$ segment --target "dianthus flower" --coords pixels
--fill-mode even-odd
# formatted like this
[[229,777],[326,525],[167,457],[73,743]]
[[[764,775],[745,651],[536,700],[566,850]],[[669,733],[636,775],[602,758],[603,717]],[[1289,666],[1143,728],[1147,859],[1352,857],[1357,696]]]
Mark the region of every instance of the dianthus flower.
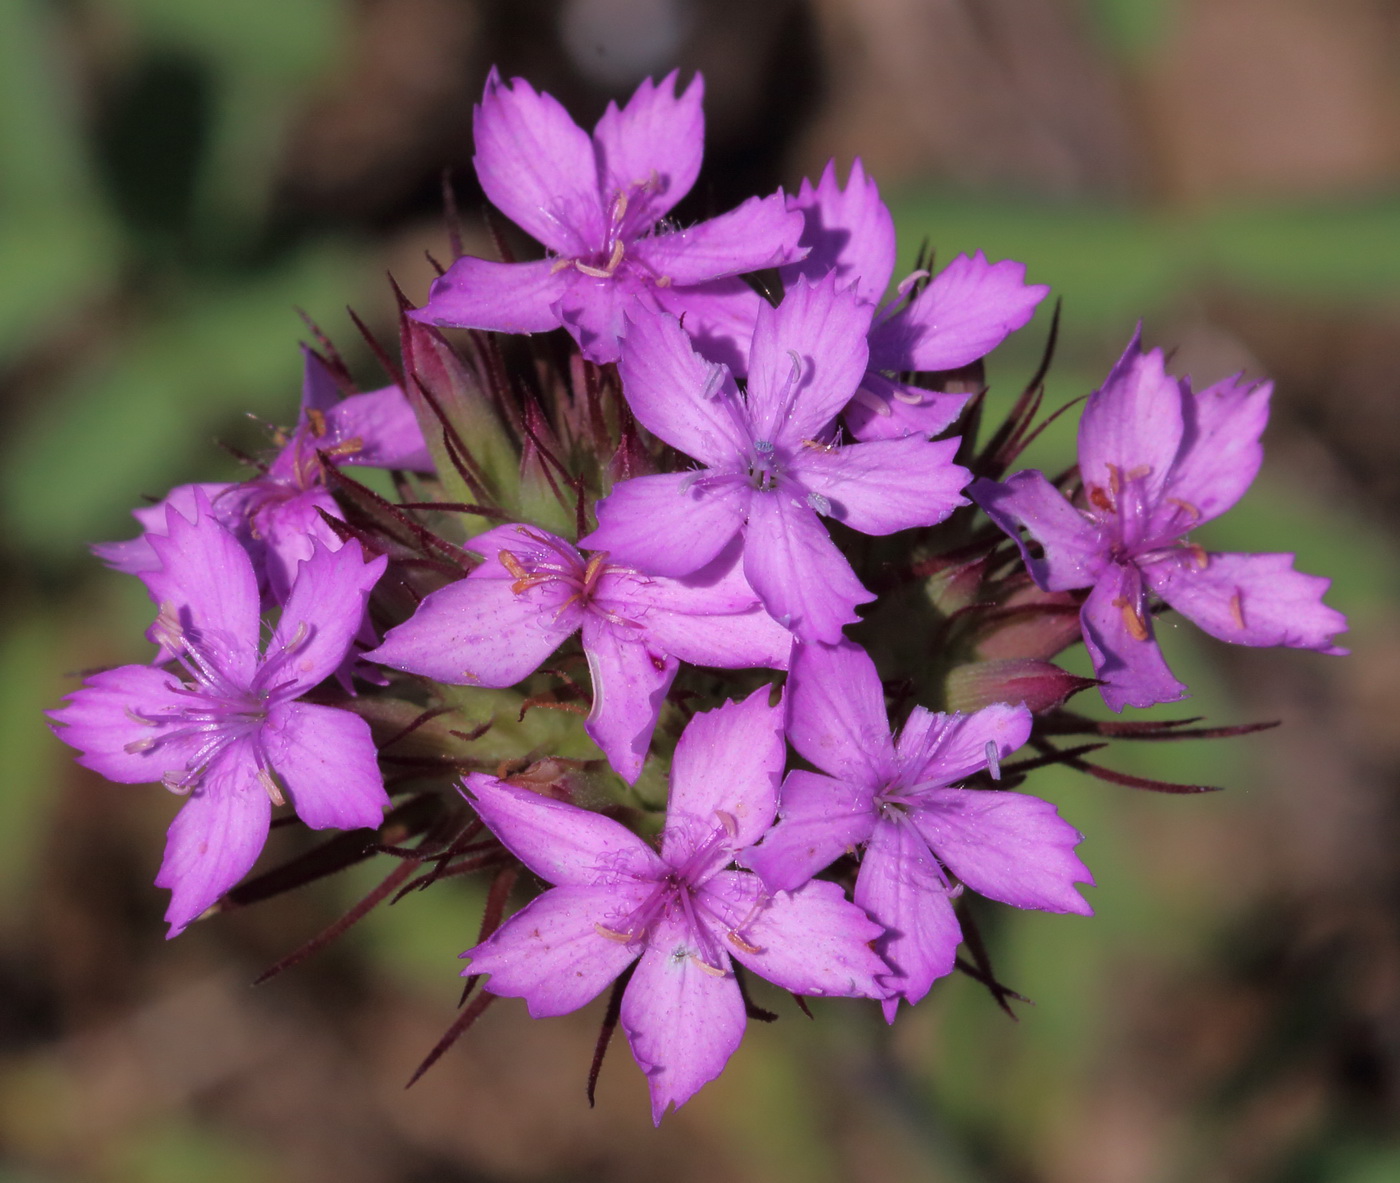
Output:
[[611,103],[589,137],[556,100],[517,78],[506,84],[493,69],[473,118],[476,174],[489,200],[550,252],[544,260],[504,264],[473,257],[460,258],[432,287],[429,302],[412,316],[427,323],[529,334],[565,326],[588,359],[601,363],[617,360],[627,311],[664,310],[685,318],[686,328],[712,353],[738,366],[761,298],[736,276],[796,258],[802,218],[786,210],[782,193],[750,199],[730,212],[685,229],[662,228],[663,220],[695,183],[703,152],[702,80],[698,75],[678,98],[675,71],[658,86],[646,79],[622,109]]
[[[1011,332],[1024,326],[1049,290],[1046,285],[1026,285],[1024,264],[1007,260],[992,265],[979,250],[974,256],[959,255],[908,300],[911,286],[928,275],[917,271],[900,283],[896,301],[879,309],[869,330],[869,367],[843,417],[857,439],[868,440],[937,434],[952,422],[970,395],[932,391],[900,381],[899,374],[908,371],[944,371],[962,367],[992,351]],[[834,161],[828,163],[816,187],[805,178],[798,193],[788,198],[789,208],[803,214],[805,223],[800,245],[809,249],[805,259],[780,269],[787,285],[802,275],[814,280],[832,271],[871,305],[882,302],[896,265],[894,221],[858,157],[853,163],[845,189],[838,184]]]
[[[1079,472],[1085,495],[1076,507],[1037,470],[1020,471],[1003,484],[979,479],[968,491],[987,514],[1020,545],[1032,578],[1045,591],[1091,588],[1080,612],[1083,633],[1105,701],[1113,710],[1181,699],[1188,690],[1171,673],[1156,642],[1148,602],[1149,590],[1217,639],[1253,646],[1283,645],[1337,654],[1332,638],[1347,627],[1345,616],[1321,602],[1330,580],[1294,571],[1290,554],[1211,553],[1187,539],[1190,531],[1229,510],[1251,485],[1263,458],[1259,440],[1267,421],[1271,385],[1230,378],[1198,392],[1166,373],[1160,350],[1143,353],[1136,337],[1101,387],[1089,397],[1079,428]],[[1019,536],[1022,527],[1033,538],[1034,549]]]
[[687,581],[649,576],[611,562],[606,552],[587,558],[565,540],[533,526],[505,525],[480,534],[465,545],[485,558],[466,578],[429,594],[410,620],[389,631],[382,645],[365,659],[450,684],[510,687],[534,671],[566,639],[580,629],[593,683],[594,704],[584,726],[617,772],[631,783],[639,776],[661,708],[681,661],[719,668],[786,667],[792,636],[763,611],[731,554]]
[[159,568],[145,576],[161,608],[149,635],[184,668],[184,677],[160,667],[131,665],[94,674],[51,715],[59,738],[82,752],[78,762],[119,783],[158,782],[187,800],[172,824],[156,885],[173,891],[166,917],[173,938],[243,877],[258,857],[269,829],[271,808],[289,797],[300,819],[313,829],[377,827],[388,802],[377,764],[375,748],[366,721],[342,709],[296,701],[339,667],[361,623],[369,591],[386,567],[383,556],[367,563],[353,540],[335,552],[313,542],[311,556],[299,566],[287,602],[264,655],[259,653],[261,620],[257,579],[243,546],[216,520],[204,495],[196,493],[193,521],[170,506],[162,533],[148,536]]
[[1057,815],[1054,805],[1022,793],[964,788],[957,783],[996,764],[1030,737],[1031,716],[1023,705],[994,704],[970,715],[932,713],[916,705],[896,739],[891,733],[881,685],[871,658],[853,643],[795,646],[789,680],[789,741],[819,772],[792,770],[781,787],[780,820],[760,845],[740,858],[774,891],[796,890],[845,852],[864,847],[853,900],[888,930],[876,946],[895,972],[883,980],[892,993],[884,1003],[886,1018],[892,1022],[901,997],[912,1005],[925,996],[935,979],[951,972],[962,933],[951,902],[959,889],[949,874],[983,896],[1024,908],[1091,914],[1073,885],[1094,881],[1072,849],[1083,837]]
[[237,483],[203,483],[176,487],[159,503],[132,511],[146,532],[129,541],[95,544],[91,550],[116,570],[142,577],[159,566],[150,539],[165,528],[168,506],[187,517],[194,515],[198,496],[206,497],[215,518],[240,540],[251,557],[266,599],[276,605],[286,601],[298,564],[311,556],[314,542],[336,550],[342,541],[321,515],[343,516],[325,484],[324,463],[430,471],[434,468],[413,411],[399,386],[341,398],[335,381],[315,353],[306,350],[302,400],[298,424],[262,475]]
[[617,561],[660,574],[682,577],[706,564],[742,534],[744,573],[769,613],[803,639],[835,641],[844,625],[857,619],[854,607],[875,598],[864,588],[818,518],[827,516],[863,533],[881,535],[941,521],[966,500],[959,496],[969,473],[953,462],[958,440],[927,441],[921,435],[841,446],[833,422],[865,374],[871,306],[829,276],[814,284],[799,278],[776,309],[764,304],[756,320],[746,392],[742,396],[728,370],[700,357],[675,319],[657,316],[631,321],[620,370],[628,404],[645,428],[705,466],[695,471],[645,476],[619,483],[597,507],[599,525],[580,545],[609,551]]
[[781,706],[770,707],[767,686],[747,698],[695,716],[678,741],[672,767],[669,806],[659,851],[609,818],[478,773],[468,776],[467,789],[482,820],[527,867],[553,885],[483,943],[464,953],[472,962],[464,974],[490,974],[486,989],[500,995],[525,998],[532,1017],[562,1015],[582,1007],[637,961],[622,1000],[620,1019],[634,1056],[648,1078],[654,1122],[718,1075],[742,1039],[747,1014],[734,961],[795,994],[884,997],[877,979],[886,966],[869,946],[881,930],[832,883],[813,882],[793,892],[769,893],[755,874],[726,868],[771,825],[785,755]]

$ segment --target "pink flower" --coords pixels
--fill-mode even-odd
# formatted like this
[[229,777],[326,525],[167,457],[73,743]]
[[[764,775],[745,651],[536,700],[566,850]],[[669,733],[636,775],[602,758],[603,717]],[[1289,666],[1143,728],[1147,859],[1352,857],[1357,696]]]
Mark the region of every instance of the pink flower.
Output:
[[730,212],[684,229],[664,228],[663,220],[697,180],[703,149],[702,80],[698,75],[678,98],[675,71],[658,86],[646,79],[623,109],[610,104],[590,138],[556,100],[517,78],[506,84],[493,69],[473,117],[478,180],[492,203],[551,252],[543,261],[504,264],[472,257],[460,259],[433,286],[428,304],[411,315],[426,323],[524,333],[567,327],[587,358],[600,363],[616,361],[628,311],[663,310],[685,318],[686,326],[705,350],[739,367],[761,298],[736,276],[796,258],[802,217],[786,210],[782,193],[750,199]]
[[970,715],[936,714],[915,706],[897,738],[891,734],[881,685],[872,660],[857,646],[846,640],[836,646],[797,645],[789,681],[789,739],[796,750],[822,772],[791,771],[782,786],[779,822],[760,845],[740,858],[774,891],[795,890],[849,849],[864,848],[853,900],[888,930],[876,947],[893,968],[884,1010],[891,1022],[901,998],[912,1004],[924,997],[934,980],[952,971],[961,933],[951,902],[957,891],[953,876],[979,894],[1020,907],[1086,914],[1092,912],[1073,886],[1094,881],[1072,850],[1082,836],[1057,816],[1054,805],[1021,793],[962,788],[958,783],[1019,748],[1030,735],[1031,716],[1024,706],[993,705]]
[[[1085,492],[1082,508],[1071,504],[1038,470],[1021,471],[1004,483],[978,480],[969,492],[990,518],[1019,543],[1032,578],[1047,592],[1090,587],[1080,620],[1105,702],[1116,711],[1184,698],[1187,688],[1172,675],[1154,637],[1149,591],[1218,639],[1254,646],[1283,645],[1339,654],[1332,638],[1346,628],[1346,617],[1321,602],[1330,580],[1295,571],[1290,554],[1209,553],[1186,537],[1192,529],[1221,515],[1238,501],[1259,471],[1271,384],[1228,379],[1198,392],[1166,372],[1160,350],[1143,353],[1136,336],[1101,388],[1089,397],[1079,428],[1079,469]],[[1019,536],[1023,527],[1038,545],[1033,551]]]
[[672,768],[669,808],[659,852],[613,820],[476,773],[466,783],[482,821],[534,872],[554,886],[509,920],[491,938],[462,955],[472,960],[464,974],[490,974],[486,989],[500,995],[524,998],[534,1018],[564,1014],[582,1007],[637,961],[623,997],[620,1018],[635,1058],[648,1077],[654,1122],[718,1075],[742,1039],[746,1012],[733,961],[796,994],[884,997],[877,978],[886,968],[869,945],[881,932],[833,883],[814,882],[794,892],[769,893],[754,874],[726,868],[771,825],[785,753],[780,708],[768,706],[769,688],[694,717],[678,742]]
[[368,593],[386,566],[383,556],[366,564],[358,543],[349,542],[335,552],[313,543],[311,555],[297,570],[289,597],[265,654],[260,654],[260,599],[251,561],[239,542],[214,518],[208,499],[197,493],[193,520],[169,507],[163,533],[148,536],[160,567],[145,577],[161,608],[150,636],[183,665],[185,676],[153,666],[125,666],[94,675],[51,716],[59,737],[82,752],[78,762],[119,783],[159,782],[187,800],[171,826],[157,885],[173,891],[166,917],[173,938],[245,875],[259,855],[269,830],[271,807],[289,797],[300,818],[313,829],[377,827],[388,803],[368,726],[362,718],[340,709],[296,701],[340,667],[363,618]]

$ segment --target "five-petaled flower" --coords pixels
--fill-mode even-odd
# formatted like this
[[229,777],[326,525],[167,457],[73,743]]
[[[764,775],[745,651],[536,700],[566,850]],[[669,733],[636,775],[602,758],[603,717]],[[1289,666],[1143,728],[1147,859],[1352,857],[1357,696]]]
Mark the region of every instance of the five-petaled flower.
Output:
[[887,968],[869,945],[882,931],[832,883],[813,882],[793,892],[769,893],[753,873],[730,869],[731,861],[759,838],[773,820],[785,754],[781,706],[769,706],[766,685],[745,699],[695,716],[677,743],[672,769],[669,805],[659,853],[630,830],[608,818],[478,773],[468,776],[467,787],[480,816],[508,849],[553,886],[464,956],[472,960],[465,974],[489,974],[488,991],[525,999],[532,1017],[562,1015],[581,1007],[637,961],[622,1000],[620,1019],[636,1060],[648,1077],[654,1121],[718,1075],[742,1039],[747,1012],[733,961],[797,994],[876,997],[886,994],[877,979]]
[[966,500],[959,495],[970,474],[953,462],[958,440],[929,441],[918,435],[841,446],[833,422],[865,374],[868,352],[865,340],[873,309],[830,275],[813,284],[799,278],[776,308],[763,305],[756,321],[746,390],[742,396],[728,370],[697,355],[677,321],[659,315],[632,321],[620,367],[626,396],[636,418],[654,434],[704,465],[700,470],[645,476],[621,483],[597,506],[599,525],[580,544],[613,553],[614,558],[656,573],[681,577],[704,566],[742,534],[744,573],[769,613],[803,639],[836,641],[843,626],[856,620],[855,605],[872,600],[818,518],[826,515],[862,533],[879,535],[940,522]]
[[645,575],[611,562],[606,552],[585,559],[573,545],[549,532],[522,525],[505,525],[475,537],[466,546],[485,558],[467,577],[429,594],[409,621],[394,628],[366,659],[451,684],[511,687],[533,672],[565,640],[579,630],[592,677],[594,700],[585,728],[621,776],[633,783],[641,771],[664,700],[682,661],[719,668],[786,667],[792,636],[764,612],[736,564],[737,555],[721,556],[705,571],[685,581]]
[[[1089,397],[1079,428],[1079,472],[1084,498],[1074,505],[1037,470],[1020,471],[1003,484],[979,479],[968,493],[1020,546],[1032,578],[1046,591],[1091,588],[1081,610],[1082,630],[1105,701],[1113,710],[1178,700],[1187,688],[1172,675],[1155,640],[1147,593],[1151,591],[1215,638],[1253,646],[1282,645],[1339,654],[1332,638],[1346,629],[1346,617],[1321,602],[1330,580],[1296,571],[1290,554],[1211,553],[1187,538],[1190,531],[1229,510],[1251,485],[1263,458],[1259,440],[1267,421],[1271,385],[1230,378],[1200,391],[1166,373],[1161,351],[1142,352],[1136,336],[1101,388]],[[1033,549],[1020,536],[1021,527],[1036,541]]]
[[119,783],[158,782],[187,799],[170,828],[157,884],[173,891],[166,918],[175,937],[251,869],[267,836],[272,806],[289,797],[300,819],[313,829],[377,827],[388,803],[368,726],[362,718],[334,707],[295,701],[339,668],[362,621],[369,592],[385,568],[383,556],[366,563],[358,543],[351,541],[334,552],[315,542],[310,557],[299,565],[289,598],[264,655],[259,653],[260,603],[252,562],[233,535],[215,519],[206,497],[196,493],[194,520],[169,507],[163,533],[148,536],[160,566],[145,577],[161,608],[149,636],[182,664],[185,677],[156,666],[130,665],[95,674],[51,715],[59,737],[82,752],[78,762]]
[[992,705],[970,715],[932,713],[916,705],[897,737],[891,735],[881,684],[872,661],[858,646],[844,640],[838,646],[796,645],[789,680],[789,738],[796,751],[822,771],[792,770],[782,785],[779,822],[760,845],[740,858],[775,891],[795,890],[845,852],[864,847],[853,899],[887,930],[876,946],[895,971],[885,980],[892,992],[882,1005],[892,1022],[901,997],[912,1004],[924,997],[935,979],[952,971],[961,933],[951,902],[958,889],[948,872],[977,893],[1018,907],[1091,914],[1073,885],[1094,881],[1072,849],[1083,837],[1058,816],[1052,804],[1022,793],[960,787],[959,782],[998,763],[1030,737],[1031,716],[1024,706]]
[[430,324],[533,333],[565,326],[588,359],[602,363],[616,360],[628,310],[664,310],[685,318],[686,327],[710,354],[739,367],[761,298],[737,276],[799,257],[800,215],[786,211],[783,193],[751,199],[729,212],[685,229],[663,228],[662,221],[697,180],[703,149],[702,81],[699,76],[677,97],[675,71],[658,86],[646,79],[622,109],[611,103],[590,138],[555,100],[518,78],[506,84],[493,69],[473,118],[477,177],[492,203],[551,252],[544,260],[512,264],[462,257],[433,285],[428,304],[412,315]]

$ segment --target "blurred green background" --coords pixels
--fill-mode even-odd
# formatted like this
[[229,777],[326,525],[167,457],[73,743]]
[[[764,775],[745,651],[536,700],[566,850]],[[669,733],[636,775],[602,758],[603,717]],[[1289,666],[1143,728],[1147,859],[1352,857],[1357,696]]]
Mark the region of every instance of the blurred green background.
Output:
[[[1389,0],[634,0],[12,0],[0,6],[0,363],[4,400],[3,792],[0,796],[0,1182],[705,1180],[1152,1183],[1178,1180],[1379,1183],[1400,1178],[1400,810],[1400,627],[1396,515],[1400,492],[1400,6]],[[409,1093],[401,1085],[456,1012],[458,952],[474,941],[480,893],[449,883],[376,915],[319,959],[255,991],[247,983],[369,885],[366,874],[201,925],[167,945],[152,880],[174,802],[153,789],[115,787],[85,775],[37,720],[90,666],[144,658],[145,595],[86,556],[84,543],[132,534],[129,508],[181,481],[233,476],[237,467],[215,440],[256,448],[264,422],[294,418],[303,309],[339,342],[370,384],[382,381],[348,323],[347,303],[387,334],[393,310],[386,270],[420,301],[432,272],[423,252],[445,256],[439,177],[450,167],[473,233],[480,199],[470,170],[470,107],[492,62],[552,91],[585,123],[649,72],[704,70],[709,128],[706,174],[681,213],[695,218],[859,152],[895,207],[908,260],[925,236],[944,260],[962,249],[1021,259],[1065,301],[1051,405],[1091,390],[1138,323],[1202,383],[1242,369],[1278,382],[1265,476],[1207,541],[1220,548],[1297,550],[1301,568],[1333,576],[1332,603],[1352,615],[1351,658],[1231,650],[1168,626],[1164,644],[1213,723],[1281,718],[1282,729],[1231,743],[1119,746],[1104,762],[1157,776],[1229,786],[1221,795],[1167,799],[1063,775],[1033,782],[1086,836],[1095,919],[980,911],[1001,977],[1036,1002],[1011,1023],[972,981],[955,976],[888,1030],[873,1009],[820,1003],[811,1024],[780,997],[781,1022],[751,1032],[724,1077],[652,1132],[640,1074],[616,1046],[590,1113],[582,1089],[601,1007],[539,1024],[505,1001]],[[988,363],[995,391],[1008,397],[1035,367],[1046,315]],[[1038,444],[1032,463],[1063,464],[1073,446],[1069,419]]]

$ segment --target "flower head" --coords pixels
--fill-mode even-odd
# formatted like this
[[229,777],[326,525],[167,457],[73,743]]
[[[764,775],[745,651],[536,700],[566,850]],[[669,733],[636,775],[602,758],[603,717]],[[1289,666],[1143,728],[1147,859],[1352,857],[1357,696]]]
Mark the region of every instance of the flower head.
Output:
[[854,607],[875,598],[862,586],[818,519],[828,516],[862,533],[880,535],[940,521],[965,501],[959,494],[969,473],[953,462],[958,440],[930,442],[918,436],[842,446],[833,425],[867,369],[866,335],[873,309],[830,275],[813,284],[800,278],[777,308],[761,307],[756,324],[746,390],[742,395],[726,367],[708,363],[695,352],[679,323],[665,317],[632,321],[620,370],[628,403],[642,425],[704,466],[694,471],[641,477],[619,484],[597,507],[599,527],[581,541],[645,570],[681,577],[710,561],[742,535],[744,573],[770,614],[803,639],[834,641],[855,617]]
[[970,715],[936,714],[916,706],[897,737],[892,736],[874,663],[860,648],[845,640],[836,646],[800,645],[795,648],[789,682],[789,738],[796,750],[822,772],[791,771],[782,786],[779,822],[760,845],[742,858],[774,891],[794,890],[848,850],[865,847],[853,900],[888,930],[876,947],[894,968],[884,1012],[891,1022],[900,998],[917,1003],[937,978],[951,971],[961,933],[951,902],[959,889],[952,876],[981,895],[1020,907],[1087,914],[1091,911],[1073,886],[1094,881],[1072,849],[1082,838],[1047,802],[1021,793],[962,788],[958,783],[998,762],[1028,739],[1032,720],[1025,706],[992,705]]
[[288,601],[264,654],[259,652],[259,596],[251,560],[200,493],[193,520],[169,507],[164,532],[149,537],[160,567],[146,576],[161,608],[149,635],[182,666],[183,675],[154,666],[126,666],[94,675],[52,715],[59,737],[82,752],[78,762],[119,783],[158,782],[187,800],[172,825],[157,885],[173,890],[166,916],[173,937],[248,872],[266,840],[271,807],[289,797],[299,816],[310,828],[354,828],[378,825],[387,801],[367,723],[344,710],[296,701],[340,666],[362,621],[367,595],[386,565],[382,556],[366,564],[357,542],[333,552],[315,543],[310,558],[300,565]]
[[698,75],[678,97],[675,71],[657,85],[646,79],[623,108],[610,104],[590,138],[551,95],[536,92],[521,78],[505,83],[493,69],[474,115],[475,165],[482,186],[492,203],[551,252],[536,263],[498,263],[471,257],[460,259],[433,286],[428,304],[413,315],[426,323],[529,333],[565,326],[589,359],[602,363],[616,360],[627,313],[641,308],[685,314],[687,328],[716,355],[740,365],[748,339],[736,339],[732,325],[751,324],[761,298],[736,276],[794,258],[802,219],[786,210],[782,193],[751,199],[730,212],[686,229],[663,228],[663,220],[697,180],[703,149],[702,80]]
[[466,544],[485,558],[467,577],[428,595],[410,620],[394,628],[366,659],[451,684],[509,687],[531,674],[567,637],[580,630],[593,681],[594,702],[585,727],[619,774],[632,783],[640,773],[662,705],[681,661],[721,668],[786,667],[791,635],[763,611],[735,562],[737,555],[721,556],[705,571],[687,581],[648,576],[610,561],[606,552],[586,558],[566,540],[534,527],[507,524],[478,536]]
[[801,994],[883,997],[877,978],[886,967],[868,945],[881,931],[831,883],[814,883],[793,892],[769,893],[754,874],[726,868],[771,825],[784,756],[780,707],[769,707],[767,686],[747,698],[695,716],[676,747],[668,812],[659,852],[613,820],[477,773],[468,777],[467,788],[483,821],[534,872],[554,885],[464,957],[472,959],[467,974],[490,974],[488,991],[525,1000],[533,1017],[570,1013],[598,994],[634,962],[638,963],[623,997],[620,1018],[635,1057],[649,1079],[654,1121],[719,1074],[742,1038],[746,1012],[733,961],[787,989]]
[[[1332,638],[1346,628],[1346,617],[1321,602],[1330,580],[1294,571],[1292,555],[1211,553],[1189,540],[1191,530],[1229,510],[1251,485],[1263,458],[1259,440],[1267,421],[1271,385],[1231,378],[1198,392],[1166,373],[1161,351],[1142,352],[1136,337],[1104,383],[1088,400],[1079,429],[1079,468],[1084,494],[1074,505],[1038,471],[1021,471],[1004,483],[980,480],[969,490],[976,502],[1020,545],[1032,577],[1046,591],[1091,588],[1080,613],[1083,633],[1105,701],[1113,710],[1180,699],[1187,690],[1170,672],[1155,639],[1148,597],[1150,591],[1216,638],[1253,646],[1284,645],[1340,654]],[[1034,551],[1019,537],[1022,527],[1037,542]]]

